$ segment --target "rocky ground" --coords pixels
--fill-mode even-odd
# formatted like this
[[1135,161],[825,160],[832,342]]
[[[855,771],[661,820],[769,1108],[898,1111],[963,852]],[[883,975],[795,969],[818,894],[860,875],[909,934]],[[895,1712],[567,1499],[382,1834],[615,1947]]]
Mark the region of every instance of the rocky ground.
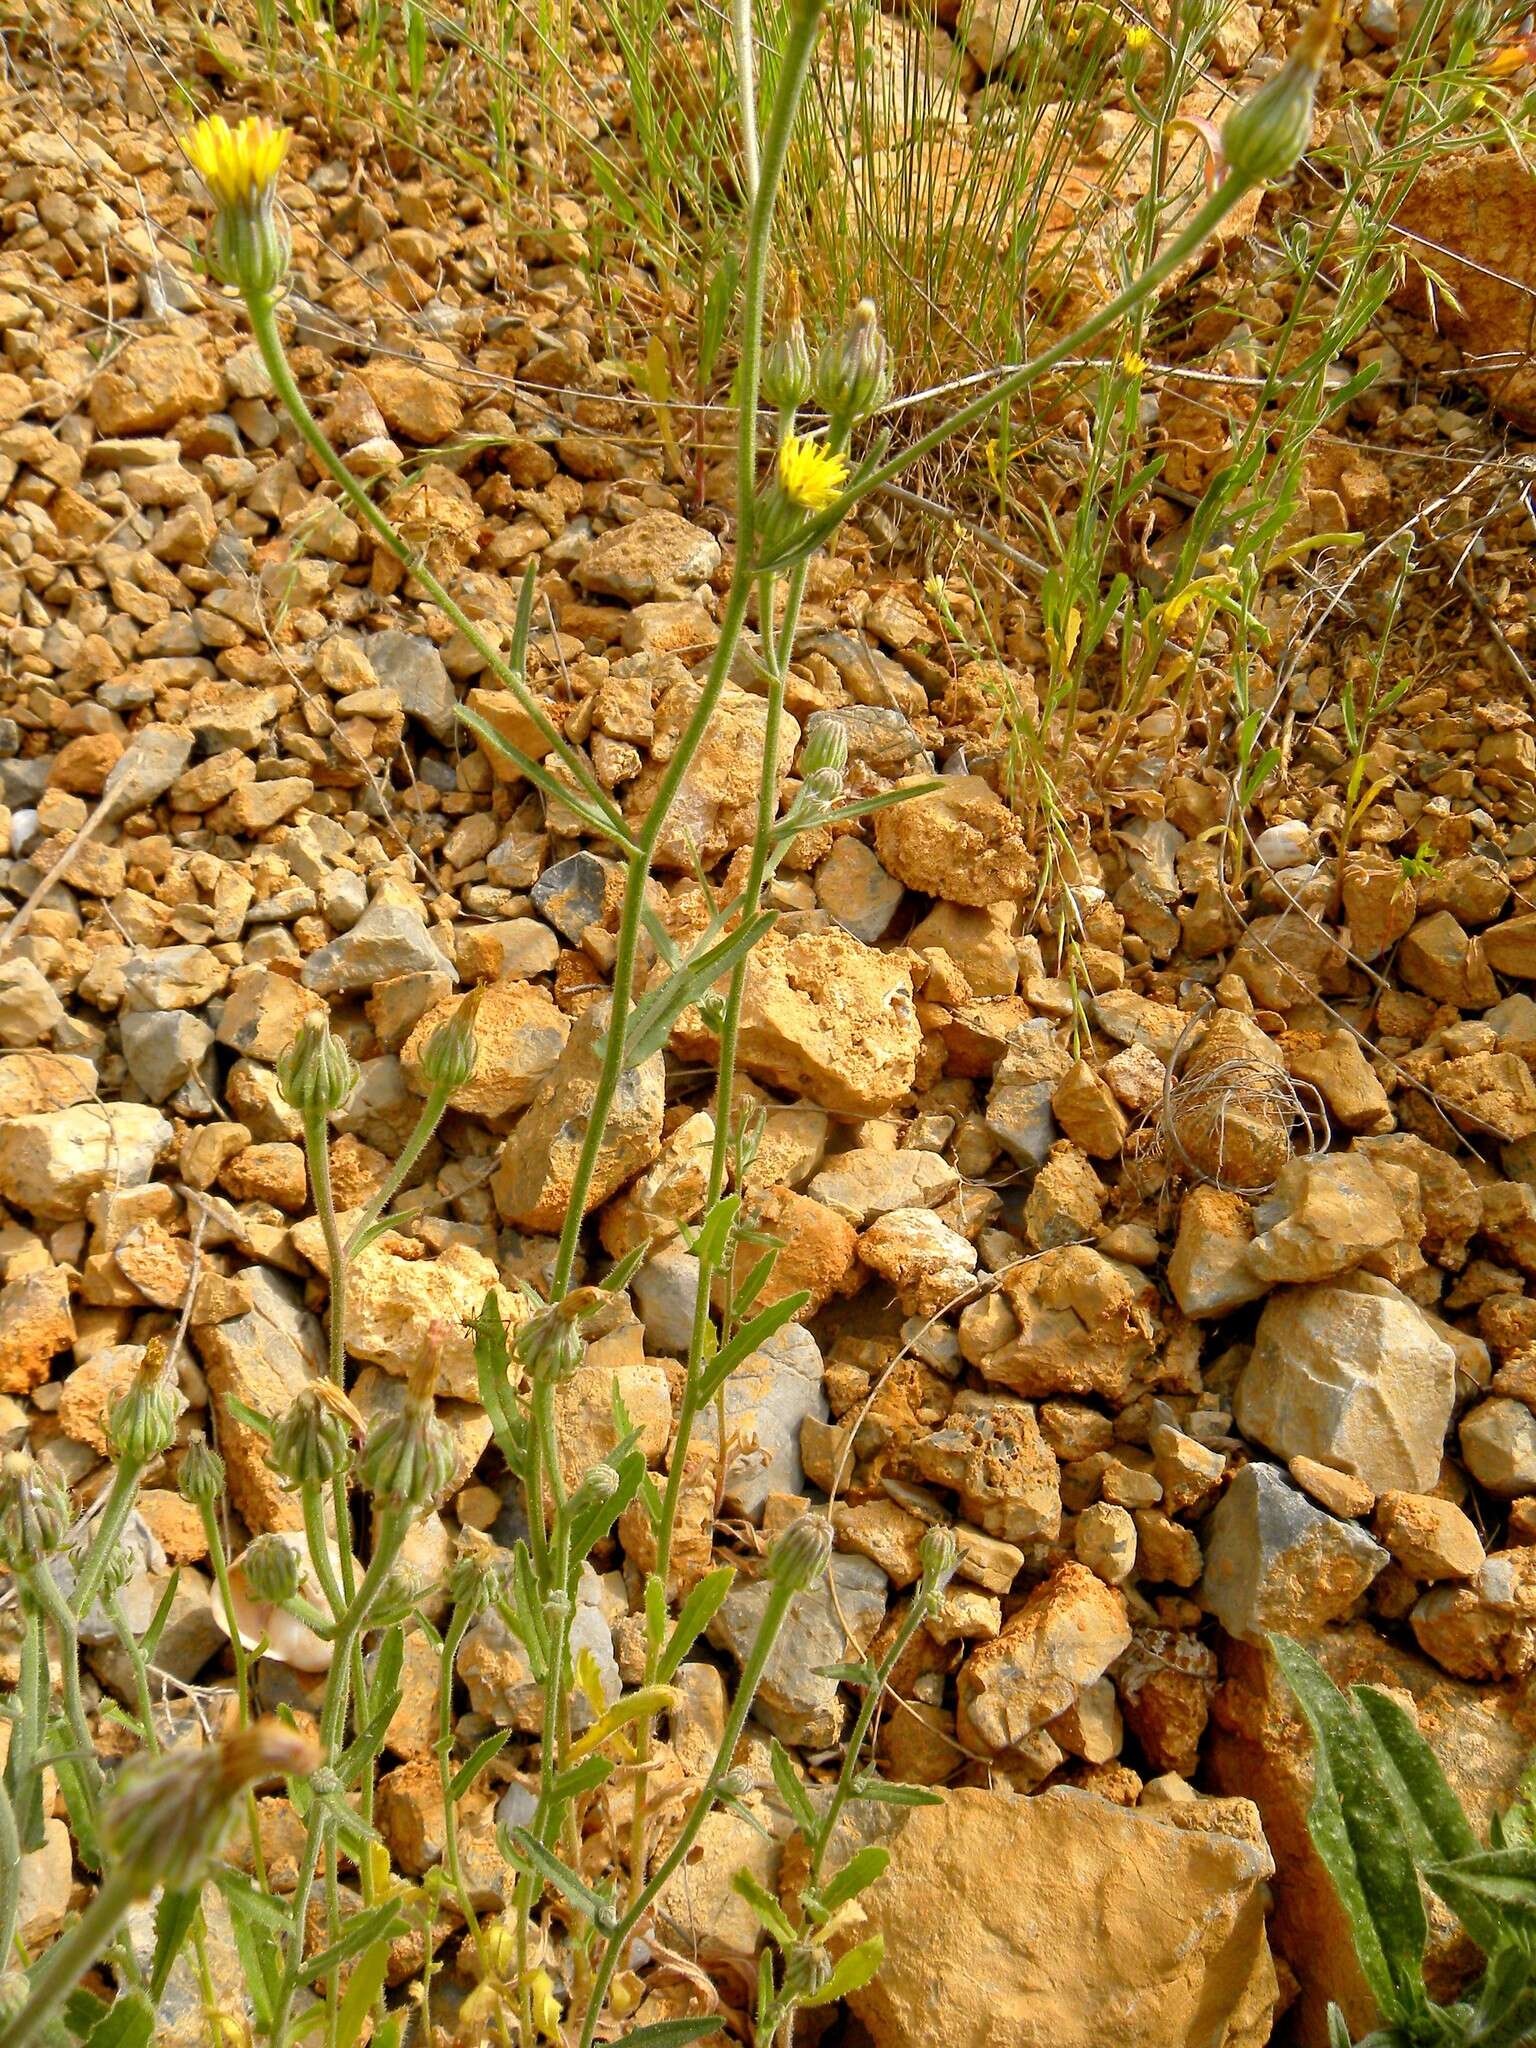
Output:
[[[685,1491],[680,1582],[727,1556],[745,1567],[667,1730],[676,1783],[702,1767],[754,1609],[752,1560],[803,1501],[830,1502],[838,1553],[772,1662],[758,1717],[819,1775],[838,1748],[849,1700],[819,1669],[895,1626],[929,1524],[955,1525],[961,1570],[901,1670],[878,1750],[890,1776],[953,1789],[943,1806],[892,1819],[894,1866],[868,1899],[891,1960],[854,2006],[877,2048],[1026,2044],[1322,2042],[1326,1999],[1370,2021],[1342,1920],[1305,1839],[1306,1745],[1258,1642],[1273,1627],[1308,1639],[1332,1672],[1404,1693],[1478,1821],[1508,1801],[1527,1756],[1536,1605],[1536,697],[1526,673],[1531,402],[1518,271],[1532,185],[1511,154],[1433,175],[1415,226],[1482,263],[1438,333],[1406,302],[1361,339],[1389,374],[1315,458],[1307,530],[1384,529],[1444,493],[1445,580],[1409,593],[1411,686],[1370,750],[1383,790],[1346,854],[1337,684],[1370,654],[1370,617],[1283,582],[1266,597],[1279,639],[1303,638],[1274,709],[1284,757],[1234,858],[1221,724],[1145,715],[1082,815],[1072,961],[1035,830],[1010,807],[995,702],[1032,698],[1041,619],[1027,594],[999,597],[997,662],[953,647],[915,556],[888,563],[858,531],[814,573],[790,698],[783,790],[814,721],[842,727],[858,796],[941,771],[942,791],[800,843],[771,892],[780,922],[753,958],[741,1048],[742,1100],[764,1114],[742,1187],[808,1308],[731,1382],[726,1487],[717,1518],[711,1438]],[[483,985],[480,1064],[412,1178],[409,1224],[357,1260],[349,1344],[363,1416],[388,1410],[430,1320],[450,1322],[439,1387],[459,1466],[411,1551],[428,1586],[468,1533],[509,1527],[466,1330],[488,1289],[548,1279],[614,944],[615,868],[494,753],[461,737],[458,704],[532,744],[471,651],[316,484],[232,307],[192,267],[201,210],[147,76],[126,59],[62,83],[29,39],[0,124],[0,606],[8,652],[0,725],[0,882],[13,916],[0,941],[0,1441],[30,1448],[89,1505],[108,1480],[102,1417],[150,1338],[183,1322],[184,1431],[207,1430],[229,1462],[232,1543],[296,1520],[239,1406],[275,1413],[324,1362],[324,1253],[273,1064],[305,1017],[328,1012],[363,1067],[331,1148],[339,1204],[366,1201],[418,1112],[420,1045],[464,989]],[[523,565],[539,569],[534,685],[629,813],[642,811],[692,704],[732,540],[728,504],[670,481],[621,400],[578,266],[536,233],[509,251],[474,194],[349,155],[308,126],[291,159],[295,363],[332,437],[492,635],[509,635]],[[695,1014],[637,1075],[599,1173],[586,1270],[648,1241],[631,1300],[562,1396],[561,1441],[573,1476],[611,1444],[614,1384],[663,1469],[693,1286],[679,1229],[698,1213],[711,1134],[711,1037]],[[180,1570],[156,1679],[169,1730],[206,1723],[229,1686],[197,1515],[177,1496],[174,1452],[145,1493],[129,1610],[145,1619]],[[685,937],[748,839],[764,708],[748,674],[728,694],[662,846],[657,909]],[[722,1814],[668,1903],[658,2008],[708,1970],[728,2007],[742,2004],[754,1923],[724,1881],[744,1861],[772,1881],[790,1828],[753,1737],[764,1837]],[[466,1855],[488,1905],[503,1896],[494,1814],[518,1818],[538,1703],[514,1644],[491,1616],[462,1645],[461,1737],[517,1730],[465,1817]],[[418,1875],[441,1853],[429,1650],[415,1638],[379,1812],[397,1867]],[[645,1529],[627,1520],[575,1628],[613,1692],[636,1675]],[[81,1894],[63,1819],[23,1871],[25,1941],[45,1942]],[[89,1650],[103,1751],[129,1674],[106,1640]],[[259,1669],[266,1701],[313,1702],[301,1644]],[[1213,446],[1169,387],[1161,432],[1198,467]],[[1109,719],[1088,706],[1062,781],[1083,789]],[[1351,29],[1344,67],[1390,76],[1392,36]],[[1274,23],[1236,9],[1234,76]],[[1468,1967],[1447,1922],[1435,1932],[1438,1989]]]

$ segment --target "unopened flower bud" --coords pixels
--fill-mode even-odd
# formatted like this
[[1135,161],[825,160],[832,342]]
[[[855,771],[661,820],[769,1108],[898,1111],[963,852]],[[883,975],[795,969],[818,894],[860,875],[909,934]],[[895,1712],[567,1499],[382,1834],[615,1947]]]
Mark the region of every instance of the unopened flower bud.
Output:
[[366,1440],[359,1463],[359,1476],[379,1508],[409,1510],[428,1505],[448,1486],[457,1462],[449,1433],[437,1417],[433,1392],[436,1374],[436,1347],[430,1333],[421,1358],[409,1379],[401,1411],[377,1423]]
[[226,1469],[223,1459],[210,1447],[202,1434],[193,1435],[182,1457],[178,1475],[179,1488],[183,1498],[196,1506],[213,1505],[223,1496],[226,1486]]
[[547,1378],[557,1381],[569,1378],[583,1363],[586,1347],[578,1319],[567,1312],[566,1304],[556,1304],[536,1312],[517,1332],[512,1342],[515,1353],[532,1380]]
[[845,727],[825,713],[817,713],[812,717],[801,752],[799,770],[803,779],[828,771],[834,772],[841,778],[845,772],[848,756],[848,739]]
[[177,1419],[186,1405],[177,1386],[167,1372],[168,1348],[163,1338],[153,1338],[145,1348],[140,1365],[127,1389],[110,1410],[106,1433],[109,1452],[116,1460],[138,1467],[146,1466],[166,1451],[175,1440]]
[[922,1582],[925,1588],[934,1593],[941,1592],[953,1577],[958,1564],[959,1546],[952,1529],[946,1525],[932,1525],[925,1533],[919,1545],[919,1558],[922,1569]]
[[107,1553],[100,1577],[99,1598],[111,1600],[126,1587],[140,1568],[140,1560],[126,1543],[118,1543]]
[[818,403],[836,425],[847,427],[864,419],[884,402],[889,386],[888,351],[879,329],[877,310],[873,301],[867,298],[858,302],[842,341],[824,346],[817,363],[815,385]]
[[743,1766],[734,1766],[723,1774],[717,1782],[716,1788],[718,1797],[723,1800],[744,1800],[754,1789],[756,1781],[751,1771]]
[[774,336],[764,354],[760,382],[763,401],[783,415],[792,416],[807,400],[813,387],[814,369],[798,307],[798,292],[794,292],[792,305],[784,324]]
[[359,1079],[359,1071],[345,1045],[331,1033],[328,1018],[312,1018],[306,1021],[276,1063],[278,1087],[283,1100],[303,1117],[327,1118],[343,1106]]
[[70,1527],[70,1505],[63,1490],[31,1457],[22,1452],[10,1452],[0,1459],[0,1562],[13,1572],[23,1570],[62,1547]]
[[366,1431],[363,1419],[347,1396],[330,1379],[316,1379],[305,1384],[275,1425],[267,1463],[281,1478],[287,1491],[309,1484],[323,1485],[350,1468],[357,1446]]
[[590,1467],[571,1496],[567,1506],[571,1514],[576,1515],[613,1498],[620,1486],[620,1476],[613,1466],[605,1462],[599,1462]]
[[783,1991],[786,1996],[798,2000],[813,1996],[825,1986],[832,1974],[833,1960],[825,1949],[808,1943],[797,1943],[786,1956],[783,1977]]
[[817,1584],[826,1570],[832,1546],[832,1531],[825,1517],[807,1511],[791,1521],[771,1546],[766,1561],[766,1575],[798,1592]]
[[139,1897],[162,1885],[169,1891],[195,1888],[220,1847],[237,1798],[249,1786],[280,1776],[309,1778],[321,1760],[314,1739],[273,1719],[265,1719],[204,1749],[182,1746],[156,1757],[140,1757],[124,1767],[102,1821],[103,1842],[115,1866],[128,1874]]
[[1310,143],[1317,89],[1338,20],[1338,0],[1323,0],[1304,23],[1283,65],[1271,78],[1235,107],[1222,128],[1222,153],[1230,173],[1250,186],[1275,183],[1289,175]]
[[475,1072],[478,1050],[475,1032],[475,1019],[486,992],[479,986],[461,1001],[452,1017],[432,1032],[421,1054],[421,1069],[430,1086],[450,1098],[471,1080]]
[[261,1604],[277,1604],[293,1599],[300,1589],[302,1578],[301,1560],[295,1548],[274,1531],[255,1537],[244,1554],[241,1564],[245,1585],[252,1599]]

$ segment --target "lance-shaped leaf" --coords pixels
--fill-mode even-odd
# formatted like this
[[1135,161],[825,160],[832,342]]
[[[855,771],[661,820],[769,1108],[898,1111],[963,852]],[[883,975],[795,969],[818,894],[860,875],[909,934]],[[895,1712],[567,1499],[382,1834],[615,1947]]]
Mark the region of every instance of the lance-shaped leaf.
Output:
[[624,1064],[631,1069],[664,1047],[679,1016],[708,992],[717,980],[726,975],[776,921],[775,911],[761,911],[711,946],[691,956],[661,983],[649,990],[631,1010],[625,1032]]

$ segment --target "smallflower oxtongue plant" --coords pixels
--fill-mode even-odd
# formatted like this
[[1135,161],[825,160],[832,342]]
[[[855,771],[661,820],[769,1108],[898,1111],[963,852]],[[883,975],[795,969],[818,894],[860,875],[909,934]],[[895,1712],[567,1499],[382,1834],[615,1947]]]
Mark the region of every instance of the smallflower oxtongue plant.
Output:
[[846,457],[827,449],[817,442],[791,433],[786,436],[780,447],[777,460],[778,479],[785,494],[792,503],[807,511],[822,512],[835,503],[849,476],[849,463]]
[[291,131],[262,117],[247,117],[233,129],[221,115],[201,120],[186,138],[186,154],[206,185],[217,210],[210,240],[210,262],[220,279],[246,293],[273,291],[281,282],[288,268],[289,245],[276,211],[277,178],[291,142]]

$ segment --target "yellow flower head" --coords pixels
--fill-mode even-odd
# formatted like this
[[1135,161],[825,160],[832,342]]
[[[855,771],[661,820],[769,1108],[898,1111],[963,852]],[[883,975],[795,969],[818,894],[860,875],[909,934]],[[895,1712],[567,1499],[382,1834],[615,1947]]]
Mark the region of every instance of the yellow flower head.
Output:
[[847,480],[850,467],[846,458],[807,438],[789,434],[784,437],[778,452],[778,478],[785,495],[797,506],[812,513],[823,512],[836,502]]
[[1120,366],[1125,375],[1132,377],[1138,377],[1145,373],[1146,365],[1145,358],[1138,352],[1128,348],[1122,353]]
[[262,117],[246,117],[233,130],[222,116],[214,115],[199,122],[185,139],[186,152],[219,208],[251,207],[275,189],[277,176],[291,142],[291,131]]
[[289,130],[262,117],[246,117],[233,130],[221,115],[204,118],[184,139],[187,156],[203,180],[216,207],[207,247],[211,272],[248,296],[270,297],[280,286],[288,266],[289,245],[276,208],[276,179],[292,138]]
[[1125,49],[1134,54],[1143,54],[1150,48],[1152,37],[1151,30],[1147,25],[1138,22],[1132,24],[1125,29],[1123,40]]

